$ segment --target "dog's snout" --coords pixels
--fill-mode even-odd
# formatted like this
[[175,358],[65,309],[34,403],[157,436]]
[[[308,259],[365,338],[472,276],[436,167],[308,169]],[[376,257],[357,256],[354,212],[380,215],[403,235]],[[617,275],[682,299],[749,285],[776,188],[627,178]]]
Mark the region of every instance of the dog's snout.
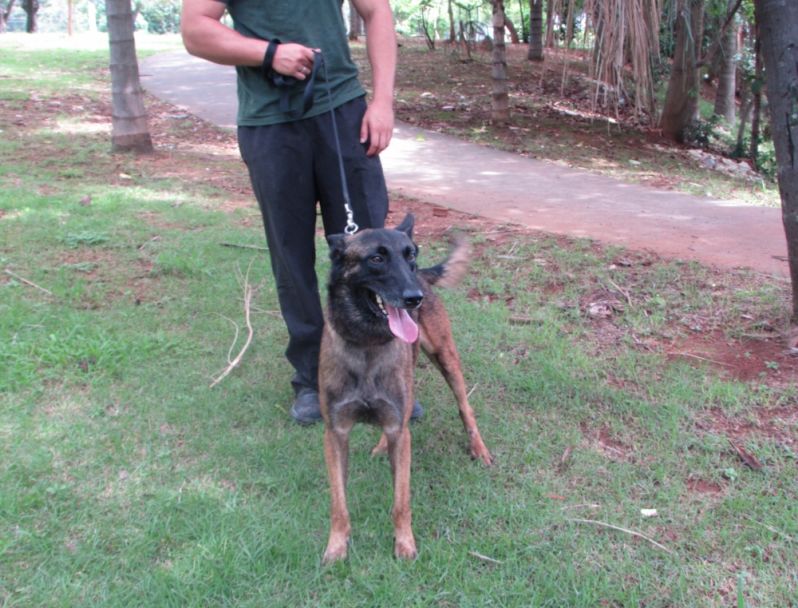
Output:
[[421,304],[424,296],[421,290],[406,290],[403,294],[403,299],[406,307],[411,309],[419,307]]

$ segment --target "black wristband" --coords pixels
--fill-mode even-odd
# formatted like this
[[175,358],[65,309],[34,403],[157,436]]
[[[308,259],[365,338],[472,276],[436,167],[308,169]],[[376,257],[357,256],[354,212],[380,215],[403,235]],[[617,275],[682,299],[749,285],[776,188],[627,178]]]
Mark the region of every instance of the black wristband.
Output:
[[272,38],[268,42],[262,65],[262,70],[267,76],[271,76],[273,72],[273,61],[278,47],[280,43],[280,39]]

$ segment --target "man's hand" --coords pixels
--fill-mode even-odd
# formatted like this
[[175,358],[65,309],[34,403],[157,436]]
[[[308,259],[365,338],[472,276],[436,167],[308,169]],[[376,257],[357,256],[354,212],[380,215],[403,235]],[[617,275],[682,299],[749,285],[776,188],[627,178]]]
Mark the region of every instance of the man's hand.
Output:
[[272,69],[281,74],[295,78],[299,80],[305,80],[310,74],[312,70],[314,59],[314,49],[295,43],[283,43],[278,45],[272,63]]
[[394,124],[394,115],[392,103],[381,103],[377,101],[373,101],[368,107],[362,121],[360,136],[360,143],[370,142],[367,152],[367,156],[374,156],[378,154],[388,147],[392,137]]

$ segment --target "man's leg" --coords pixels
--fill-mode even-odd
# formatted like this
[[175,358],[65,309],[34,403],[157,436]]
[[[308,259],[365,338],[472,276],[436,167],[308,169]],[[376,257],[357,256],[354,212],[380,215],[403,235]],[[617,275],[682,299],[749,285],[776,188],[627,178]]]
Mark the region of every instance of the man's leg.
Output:
[[318,356],[323,320],[315,268],[316,195],[313,174],[312,142],[307,130],[306,120],[276,125],[239,128],[239,144],[243,158],[248,167],[253,188],[261,210],[281,309],[289,334],[289,344],[285,354],[296,371],[292,381],[296,394],[301,397],[313,390],[316,411],[310,413],[310,419],[298,420],[307,423],[319,418],[316,392],[317,388]]

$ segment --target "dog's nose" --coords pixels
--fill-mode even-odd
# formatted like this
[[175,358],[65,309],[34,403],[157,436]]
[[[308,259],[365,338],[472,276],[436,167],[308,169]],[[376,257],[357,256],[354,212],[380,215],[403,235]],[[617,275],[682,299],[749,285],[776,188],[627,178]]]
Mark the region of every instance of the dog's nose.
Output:
[[406,308],[413,309],[419,307],[421,304],[424,296],[421,290],[406,290],[403,294],[403,298]]

